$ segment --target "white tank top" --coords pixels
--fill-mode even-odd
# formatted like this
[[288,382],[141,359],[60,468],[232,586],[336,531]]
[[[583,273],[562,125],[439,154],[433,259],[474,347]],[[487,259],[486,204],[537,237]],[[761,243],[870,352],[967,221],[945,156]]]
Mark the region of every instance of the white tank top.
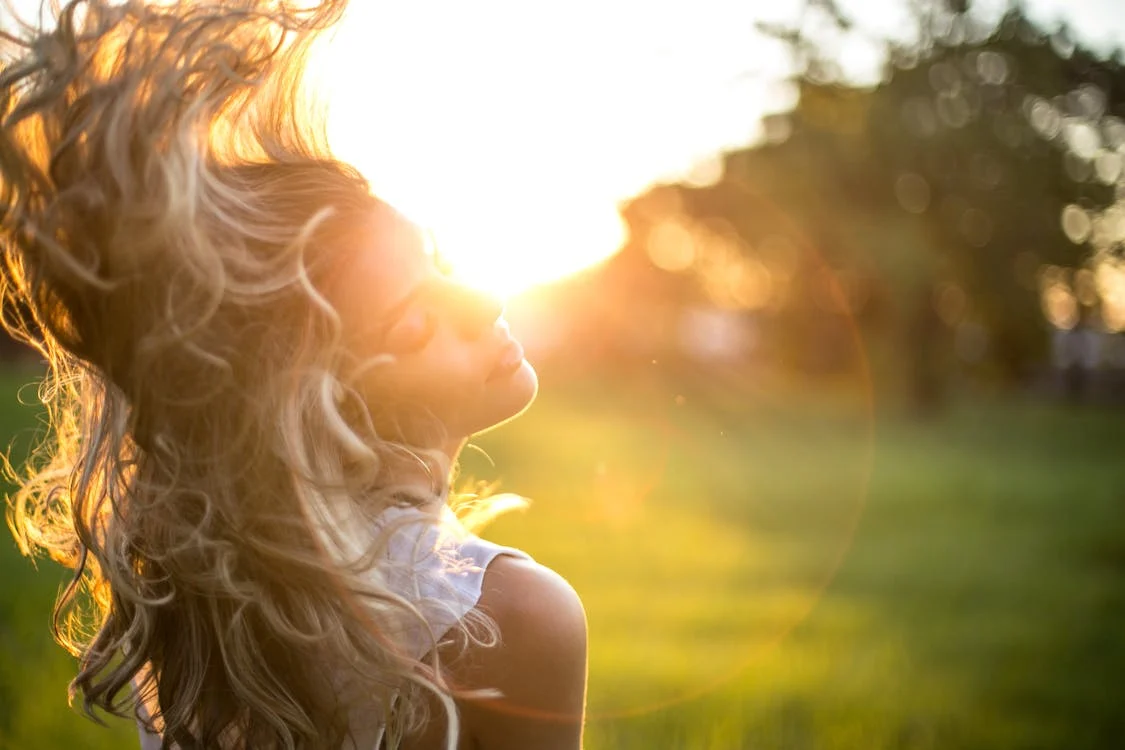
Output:
[[[411,507],[391,507],[380,516],[379,523],[396,527],[388,542],[386,556],[393,564],[386,566],[388,587],[415,606],[425,619],[429,633],[424,632],[420,626],[406,634],[413,658],[423,657],[478,604],[482,593],[485,570],[496,557],[507,555],[530,560],[530,556],[518,549],[496,545],[466,531],[448,507],[443,507],[439,524],[432,515]],[[161,738],[139,726],[141,750],[160,750]],[[371,750],[377,750],[382,744],[381,729]]]

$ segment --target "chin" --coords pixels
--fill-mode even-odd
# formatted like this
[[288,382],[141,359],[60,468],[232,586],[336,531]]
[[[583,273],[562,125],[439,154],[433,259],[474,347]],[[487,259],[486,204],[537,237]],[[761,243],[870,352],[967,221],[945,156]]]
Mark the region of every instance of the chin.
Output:
[[490,383],[488,396],[485,400],[486,413],[481,415],[479,426],[473,433],[486,432],[510,421],[525,412],[533,402],[538,392],[538,377],[532,365],[524,360],[518,369],[510,375]]

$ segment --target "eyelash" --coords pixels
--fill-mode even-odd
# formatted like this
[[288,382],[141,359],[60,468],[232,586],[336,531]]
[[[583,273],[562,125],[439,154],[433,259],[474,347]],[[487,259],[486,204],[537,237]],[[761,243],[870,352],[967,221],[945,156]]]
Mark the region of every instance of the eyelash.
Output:
[[[420,350],[426,345],[433,336],[436,328],[436,322],[433,315],[426,311],[421,311],[412,314],[406,319],[394,326],[389,335],[393,350],[404,353],[408,353]],[[409,334],[404,342],[394,346],[396,338],[401,338],[405,329],[418,329],[418,332]],[[418,326],[417,317],[421,315],[421,324]]]

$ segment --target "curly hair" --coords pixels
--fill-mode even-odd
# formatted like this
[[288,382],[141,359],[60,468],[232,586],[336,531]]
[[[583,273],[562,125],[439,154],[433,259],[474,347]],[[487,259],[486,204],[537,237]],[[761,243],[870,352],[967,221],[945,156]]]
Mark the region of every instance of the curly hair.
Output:
[[[402,637],[422,618],[416,606],[390,590],[376,563],[386,542],[373,520],[389,505],[446,499],[451,468],[444,456],[381,437],[356,381],[373,362],[356,362],[344,345],[340,320],[324,291],[341,257],[377,233],[391,209],[374,197],[361,175],[332,157],[300,78],[313,44],[343,13],[344,0],[213,0],[209,2],[73,0],[58,11],[53,28],[6,33],[0,80],[0,299],[5,329],[36,348],[48,365],[41,392],[51,430],[18,475],[19,488],[9,500],[9,524],[25,555],[46,554],[75,571],[55,606],[55,637],[81,660],[71,688],[87,713],[136,717],[170,748],[336,748],[348,738],[346,684],[358,685],[382,709],[389,741],[428,721],[427,706],[435,695],[448,715],[450,748],[458,732],[454,705],[434,649],[423,661],[410,653]],[[437,479],[433,499],[394,485],[393,467],[405,457],[422,462]],[[465,625],[453,635],[463,643],[490,637]]]

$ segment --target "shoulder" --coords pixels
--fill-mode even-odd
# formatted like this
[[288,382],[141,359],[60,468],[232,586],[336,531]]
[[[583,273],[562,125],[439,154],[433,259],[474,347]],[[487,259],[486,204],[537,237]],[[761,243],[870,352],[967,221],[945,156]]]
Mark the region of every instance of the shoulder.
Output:
[[556,572],[531,560],[503,554],[492,561],[485,573],[478,608],[498,625],[499,644],[473,649],[456,680],[470,690],[490,689],[499,691],[500,697],[462,701],[462,712],[467,728],[485,750],[524,747],[573,749],[580,746],[585,699],[587,636],[586,618],[582,603],[572,586]]
[[530,559],[504,555],[496,558],[488,567],[484,576],[479,607],[495,620],[501,631],[501,637],[511,645],[523,640],[551,640],[552,645],[585,648],[586,622],[584,608],[578,595],[570,584],[556,572]]

